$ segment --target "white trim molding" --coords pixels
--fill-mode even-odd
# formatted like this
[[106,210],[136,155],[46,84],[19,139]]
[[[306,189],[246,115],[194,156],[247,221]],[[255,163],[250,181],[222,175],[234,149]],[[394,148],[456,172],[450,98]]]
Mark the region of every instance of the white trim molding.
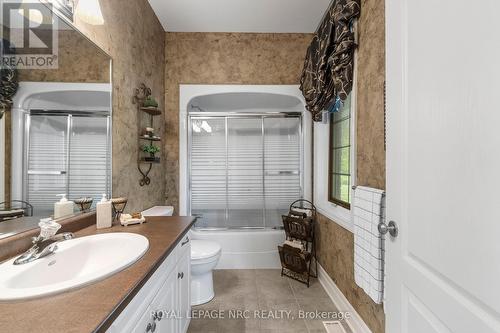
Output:
[[[330,125],[329,122],[326,124],[318,123],[314,123],[314,163],[313,167],[314,179],[313,189],[314,197],[314,203],[319,213],[351,232],[355,231],[354,230],[351,211],[335,204],[334,204],[328,200],[329,162],[329,151]],[[353,156],[351,156],[351,164],[353,167],[352,176],[351,174],[352,183],[354,183],[356,174],[353,163],[352,165]]]
[[[314,122],[314,135],[313,139],[314,159],[313,173],[314,177],[313,192],[314,203],[318,212],[347,230],[354,233],[354,223],[351,211],[329,201],[328,185],[329,181],[329,161],[330,139],[330,120],[329,117],[326,123]],[[351,186],[357,185],[357,114],[357,51],[355,51],[354,60],[353,87],[351,93],[351,117],[350,122],[351,152],[350,156],[351,176]],[[351,190],[351,204],[353,195]],[[357,20],[356,22],[356,31],[357,29]]]
[[373,333],[344,295],[321,265],[318,262],[318,279],[319,281],[334,304],[338,311],[343,312],[349,313],[350,315],[346,320],[347,324],[351,327],[352,331],[356,333]]

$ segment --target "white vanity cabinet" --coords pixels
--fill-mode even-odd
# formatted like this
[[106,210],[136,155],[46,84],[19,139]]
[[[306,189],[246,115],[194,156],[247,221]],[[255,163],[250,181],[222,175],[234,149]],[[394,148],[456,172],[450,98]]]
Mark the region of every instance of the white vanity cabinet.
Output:
[[186,333],[189,325],[190,305],[190,240],[186,234],[174,249],[148,280],[109,328],[107,333],[123,333],[127,332],[142,333]]
[[[191,298],[190,289],[191,285],[190,266],[190,245],[189,247],[189,251],[185,251],[181,258],[179,259],[178,266],[181,276],[178,286],[177,301],[182,314],[186,313],[190,314],[191,306]],[[187,316],[183,316],[178,320],[179,324],[179,328],[178,332],[186,333],[189,325],[189,319]]]

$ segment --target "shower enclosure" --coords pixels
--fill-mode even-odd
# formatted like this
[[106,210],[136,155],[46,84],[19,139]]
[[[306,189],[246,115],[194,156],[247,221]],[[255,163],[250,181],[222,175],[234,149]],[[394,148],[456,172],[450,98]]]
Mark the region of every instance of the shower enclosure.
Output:
[[201,116],[191,114],[190,119],[190,185],[191,213],[200,216],[196,227],[203,228],[270,228],[282,226],[281,215],[286,213],[291,202],[302,196],[301,173],[301,114],[270,115],[266,114]]
[[75,199],[83,196],[93,197],[95,202],[103,193],[110,194],[110,118],[107,112],[76,112],[31,110],[26,116],[25,161],[23,165],[25,178],[24,180],[23,199],[32,204],[37,215],[47,216],[52,213],[54,203],[57,199],[57,194],[65,194],[70,199]]
[[106,83],[20,82],[18,92],[15,97],[12,112],[12,157],[11,166],[12,174],[11,193],[12,199],[26,201],[33,205],[34,216],[49,216],[53,214],[54,204],[58,199],[57,194],[66,194],[67,198],[72,200],[81,197],[94,197],[94,203],[105,193],[109,195],[112,191],[111,185],[111,85]]
[[312,189],[311,185],[312,137],[312,118],[305,108],[305,103],[297,85],[180,85],[179,148],[179,215],[199,215],[195,228],[190,230],[191,238],[214,241],[221,245],[222,253],[217,268],[226,269],[279,268],[280,264],[277,246],[283,243],[285,237],[280,216],[287,213],[290,203],[299,198],[311,199]]

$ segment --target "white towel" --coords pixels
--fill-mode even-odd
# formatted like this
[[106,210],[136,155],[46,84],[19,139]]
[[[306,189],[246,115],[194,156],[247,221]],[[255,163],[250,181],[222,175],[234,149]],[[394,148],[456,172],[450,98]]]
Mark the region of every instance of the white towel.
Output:
[[385,237],[379,234],[378,225],[381,221],[385,222],[385,192],[381,190],[362,186],[356,186],[354,193],[354,264],[355,282],[359,286],[378,304],[383,303],[384,271],[384,241]]

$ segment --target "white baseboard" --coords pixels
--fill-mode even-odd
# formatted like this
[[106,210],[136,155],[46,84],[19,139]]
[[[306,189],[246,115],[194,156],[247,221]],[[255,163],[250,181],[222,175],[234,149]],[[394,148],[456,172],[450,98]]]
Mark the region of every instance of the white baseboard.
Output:
[[344,312],[348,312],[350,315],[346,321],[351,328],[354,333],[372,333],[372,332],[354,308],[349,302],[324,269],[318,264],[318,279],[321,284],[339,311]]

